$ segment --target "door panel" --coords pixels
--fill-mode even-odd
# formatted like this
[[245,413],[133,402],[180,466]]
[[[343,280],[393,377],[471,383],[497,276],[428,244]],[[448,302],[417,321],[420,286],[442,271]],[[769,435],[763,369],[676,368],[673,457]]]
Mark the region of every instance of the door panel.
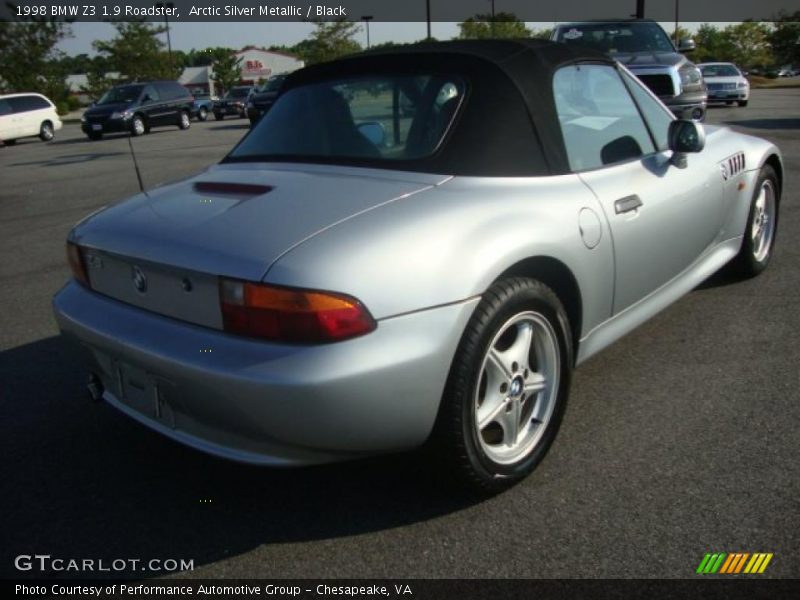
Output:
[[680,169],[669,163],[670,152],[662,152],[641,159],[580,174],[581,178],[599,198],[608,219],[614,242],[616,272],[614,310],[615,314],[651,293],[684,270],[714,242],[722,225],[722,191],[721,178],[711,176],[715,171],[706,167],[706,158],[702,153],[688,156],[688,168]]

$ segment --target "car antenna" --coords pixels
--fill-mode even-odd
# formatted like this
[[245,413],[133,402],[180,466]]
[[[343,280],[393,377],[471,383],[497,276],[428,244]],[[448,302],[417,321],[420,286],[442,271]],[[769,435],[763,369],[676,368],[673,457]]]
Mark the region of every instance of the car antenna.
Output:
[[140,189],[140,191],[146,195],[147,194],[144,188],[140,171],[130,136],[129,135],[128,141],[132,159]]

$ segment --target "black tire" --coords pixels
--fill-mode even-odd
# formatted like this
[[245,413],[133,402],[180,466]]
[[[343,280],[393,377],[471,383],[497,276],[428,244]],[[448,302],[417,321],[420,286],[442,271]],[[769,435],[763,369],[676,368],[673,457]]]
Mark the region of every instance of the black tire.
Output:
[[103,138],[103,134],[99,132],[88,132],[87,135],[88,139],[93,141],[97,141]]
[[[772,255],[777,232],[781,190],[777,176],[771,165],[764,165],[759,175],[751,201],[747,224],[745,228],[743,241],[738,255],[731,261],[730,266],[734,274],[745,279],[757,276],[767,268]],[[768,194],[772,193],[772,208],[766,211],[768,218],[766,225],[769,236],[767,242],[759,244],[757,240],[757,228],[764,226],[763,212],[758,210],[758,204],[763,190],[766,195],[764,200],[766,204],[770,203]]]
[[147,133],[149,129],[145,121],[141,115],[135,114],[131,120],[130,130],[132,136],[137,137]]
[[216,120],[222,120],[224,119],[224,115],[220,113],[216,112],[214,113],[215,119]]
[[[532,472],[544,457],[556,435],[566,407],[573,363],[570,327],[565,311],[559,299],[551,289],[537,280],[526,278],[511,278],[496,282],[483,296],[464,332],[453,361],[431,441],[437,456],[445,460],[449,472],[457,473],[471,488],[490,493],[498,492],[514,484]],[[497,399],[506,396],[504,400],[491,402],[501,409],[495,412],[499,420],[507,417],[515,394],[520,407],[513,412],[517,417],[513,431],[527,426],[532,437],[520,450],[521,454],[503,462],[491,456],[491,441],[485,438],[491,427],[499,425],[490,418],[487,426],[479,430],[478,419],[479,409],[488,399],[488,387],[502,381],[489,375],[489,347],[496,350],[514,321],[534,317],[541,322],[552,354],[558,365],[548,390],[531,393],[527,399],[520,386],[525,386],[529,371],[521,363],[513,362],[510,386],[504,382],[492,393]],[[533,414],[542,401],[551,407],[545,421],[534,419]],[[531,370],[548,370],[530,363],[530,345],[526,358]],[[500,435],[505,439],[506,428],[503,424]],[[519,335],[515,329],[513,340]],[[481,403],[481,393],[486,394]],[[497,448],[505,448],[501,443]]]
[[204,107],[199,107],[197,117],[199,121],[206,121],[208,117],[208,110]]
[[41,124],[40,129],[39,137],[43,142],[48,142],[53,140],[55,136],[53,125],[50,121],[45,121]]
[[189,129],[191,125],[191,118],[189,112],[185,110],[181,110],[179,114],[178,125],[179,129],[184,130]]
[[739,107],[746,107],[748,104],[748,100],[742,100],[744,101],[739,101],[737,102]]
[[11,139],[7,140],[3,140],[4,145],[8,146],[12,146],[16,144],[17,140],[15,139]]

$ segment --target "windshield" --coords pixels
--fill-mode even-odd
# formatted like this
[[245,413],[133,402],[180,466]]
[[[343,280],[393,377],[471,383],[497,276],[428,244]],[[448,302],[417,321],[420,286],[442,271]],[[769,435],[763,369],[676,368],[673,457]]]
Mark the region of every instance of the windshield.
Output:
[[645,22],[625,22],[621,23],[590,23],[570,25],[559,29],[557,36],[557,41],[584,45],[605,53],[668,52],[675,52],[674,47],[664,31],[657,23]]
[[258,124],[228,156],[228,160],[238,161],[276,159],[292,160],[319,159],[329,162],[338,158],[408,160],[429,156],[435,151],[446,134],[465,93],[465,85],[459,77],[435,75],[385,75],[332,80],[293,88],[282,94]]
[[143,88],[143,85],[127,85],[113,88],[104,94],[97,103],[99,105],[124,103],[129,104],[137,100],[139,97]]
[[247,96],[250,89],[249,87],[237,87],[230,90],[225,94],[225,98],[239,98]]
[[266,92],[271,92],[278,91],[285,80],[285,76],[275,76],[266,81],[263,85],[258,91],[261,93]]
[[722,65],[710,65],[702,66],[701,70],[704,77],[735,77],[741,75],[737,68],[730,64],[724,64]]

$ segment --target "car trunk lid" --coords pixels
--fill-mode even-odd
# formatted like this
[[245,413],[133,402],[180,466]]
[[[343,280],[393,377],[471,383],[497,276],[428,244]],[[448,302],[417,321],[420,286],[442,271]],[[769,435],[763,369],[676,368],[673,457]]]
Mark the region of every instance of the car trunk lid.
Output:
[[[195,177],[158,188],[102,211],[74,228],[71,240],[85,249],[88,276],[95,291],[144,308],[205,325],[217,326],[216,276],[260,281],[271,265],[286,252],[322,231],[355,215],[427,188],[446,179],[442,176],[343,167],[251,164],[227,164],[215,166]],[[136,288],[143,275],[147,281],[145,290]]]

